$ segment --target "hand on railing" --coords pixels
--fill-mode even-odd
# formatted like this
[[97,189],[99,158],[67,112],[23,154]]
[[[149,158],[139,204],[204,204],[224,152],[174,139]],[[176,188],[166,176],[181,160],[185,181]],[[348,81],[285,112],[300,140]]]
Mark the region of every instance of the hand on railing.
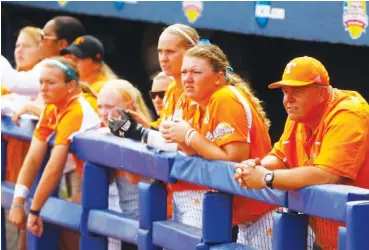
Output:
[[266,187],[266,184],[264,178],[266,173],[270,172],[269,171],[261,165],[261,160],[258,158],[254,159],[249,159],[240,163],[236,164],[234,167],[236,170],[236,174],[234,175],[234,179],[237,180],[241,188],[243,186],[247,188],[257,189],[261,189]]
[[35,215],[30,213],[28,216],[27,223],[27,228],[30,232],[39,237],[41,237],[41,236],[43,232],[43,223],[41,218],[39,215]]

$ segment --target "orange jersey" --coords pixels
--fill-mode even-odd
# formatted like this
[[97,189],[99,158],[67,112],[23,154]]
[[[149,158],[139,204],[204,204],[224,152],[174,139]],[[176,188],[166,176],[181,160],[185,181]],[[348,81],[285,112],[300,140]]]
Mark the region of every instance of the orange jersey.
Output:
[[[202,113],[198,105],[190,105],[190,110],[182,116],[202,135],[220,147],[228,143],[235,142],[245,142],[250,144],[250,158],[263,157],[271,150],[271,143],[267,128],[256,110],[248,100],[247,96],[239,89],[233,86],[225,86],[213,94],[205,110]],[[254,221],[272,208],[269,204],[266,204],[246,198],[235,196],[233,212],[233,224],[240,224],[249,221]],[[205,189],[202,187],[186,183],[180,182],[171,186],[172,190],[176,191]],[[195,111],[192,115],[193,109],[195,106]]]
[[[46,106],[34,131],[34,137],[42,141],[47,141],[51,136],[55,134],[54,145],[63,145],[70,144],[74,135],[92,128],[98,128],[100,125],[100,120],[92,107],[80,93],[74,97],[60,110],[54,105],[46,105]],[[75,158],[78,172],[81,173],[81,163]]]
[[100,91],[108,80],[109,79],[105,76],[101,75],[95,82],[89,84],[89,86],[96,96],[97,95],[98,95]]
[[[344,184],[356,186],[369,189],[369,108],[368,104],[362,96],[356,92],[336,89],[332,89],[331,100],[327,106],[322,119],[317,128],[311,134],[309,139],[309,133],[307,127],[303,124],[287,119],[284,131],[279,141],[275,144],[271,154],[276,155],[279,159],[283,160],[288,168],[304,166],[315,166],[329,172],[346,178]],[[321,219],[317,219],[313,222],[318,244],[324,249],[336,249],[337,245],[338,223]],[[325,230],[321,228],[330,228]]]
[[160,117],[155,121],[150,123],[150,126],[155,128],[159,128],[159,127],[162,122],[162,121],[171,120],[175,111],[177,103],[179,99],[183,92],[183,90],[177,86],[175,82],[173,80],[173,82],[168,88],[165,94],[163,101],[164,106],[162,110],[161,109]]
[[2,86],[1,87],[1,95],[6,95],[11,93],[6,87]]

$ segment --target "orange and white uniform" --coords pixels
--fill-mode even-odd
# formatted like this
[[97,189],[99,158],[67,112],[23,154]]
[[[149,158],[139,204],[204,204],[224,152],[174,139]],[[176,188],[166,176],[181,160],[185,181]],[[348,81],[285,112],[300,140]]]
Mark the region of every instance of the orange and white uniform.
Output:
[[[336,175],[346,178],[344,184],[365,188],[369,189],[369,105],[359,93],[352,91],[332,89],[331,99],[326,108],[322,119],[318,126],[308,139],[308,130],[303,124],[287,119],[284,131],[279,141],[275,144],[271,153],[276,156],[284,162],[288,168],[293,168],[303,166],[315,166]],[[313,230],[315,231],[317,243],[323,249],[337,249],[337,244],[338,226],[342,224],[331,221],[315,218],[313,218],[312,223]]]
[[108,80],[108,78],[106,76],[102,75],[100,75],[98,79],[94,82],[93,83],[89,83],[89,86],[91,89],[95,94],[96,95],[98,95],[100,91]]
[[[232,86],[225,86],[213,94],[206,108],[202,113],[198,105],[193,115],[186,113],[183,118],[189,122],[199,133],[220,147],[228,143],[235,142],[246,142],[250,144],[250,158],[263,157],[270,151],[271,147],[270,139],[267,128],[264,124],[262,118],[258,115],[256,110],[248,100],[247,96],[239,88]],[[178,182],[170,185],[173,192],[175,210],[186,202],[189,206],[189,215],[182,220],[187,224],[185,219],[189,219],[191,226],[201,227],[202,200],[207,188],[182,182]],[[255,221],[273,208],[271,205],[266,204],[246,198],[235,197],[233,206],[233,225]],[[183,215],[186,213],[185,209],[179,211]],[[176,212],[174,209],[175,217],[176,219]],[[187,195],[187,200],[184,199]]]
[[[74,135],[92,128],[96,128],[100,127],[100,120],[97,114],[86,99],[80,94],[75,95],[63,108],[59,109],[54,105],[46,105],[46,106],[34,131],[34,137],[42,141],[47,141],[51,136],[55,134],[54,145],[65,145],[71,143]],[[81,167],[80,163],[76,161],[77,166]],[[81,174],[81,169],[77,169]]]

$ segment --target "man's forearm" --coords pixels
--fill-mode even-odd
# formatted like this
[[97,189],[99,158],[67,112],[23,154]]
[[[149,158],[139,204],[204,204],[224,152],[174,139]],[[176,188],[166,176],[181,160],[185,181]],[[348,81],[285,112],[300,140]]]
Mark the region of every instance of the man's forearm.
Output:
[[267,169],[270,170],[282,169],[286,169],[287,168],[285,164],[284,164],[282,160],[280,160],[277,156],[270,154],[268,155],[266,155],[261,161],[261,165]]
[[338,184],[342,182],[343,178],[330,173],[324,170],[314,166],[308,166],[304,167],[299,167],[292,169],[285,169],[275,170],[274,173],[273,187],[277,189],[289,191],[290,190],[296,190],[305,187],[313,185],[328,184]]

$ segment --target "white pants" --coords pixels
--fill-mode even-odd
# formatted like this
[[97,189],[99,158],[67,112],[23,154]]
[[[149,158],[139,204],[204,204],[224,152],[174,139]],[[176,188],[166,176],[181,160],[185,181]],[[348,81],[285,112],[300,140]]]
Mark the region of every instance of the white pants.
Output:
[[[239,224],[239,230],[237,242],[238,243],[250,246],[259,250],[272,250],[272,243],[273,221],[273,210],[264,215],[256,221],[252,223]],[[310,226],[308,226],[307,250],[312,250],[315,239],[315,235],[312,230]]]
[[202,228],[202,212],[203,202],[204,196],[207,191],[182,191],[180,192],[173,192],[173,219],[178,222],[191,226],[199,228]]
[[[115,182],[113,182],[113,183],[109,185],[109,189],[108,206],[109,210],[111,210],[117,212],[122,212],[119,205],[119,198],[117,186]],[[112,238],[108,238],[108,250],[121,250],[121,241],[117,239]]]

